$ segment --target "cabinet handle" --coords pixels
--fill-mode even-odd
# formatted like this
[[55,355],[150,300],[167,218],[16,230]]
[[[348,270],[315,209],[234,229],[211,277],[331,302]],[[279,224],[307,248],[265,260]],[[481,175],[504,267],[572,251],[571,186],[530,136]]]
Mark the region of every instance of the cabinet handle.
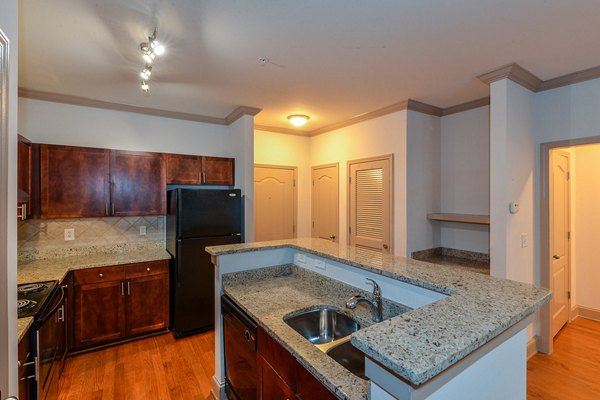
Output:
[[204,172],[202,172],[202,183],[206,183],[206,173]]
[[104,274],[102,273],[100,273],[98,274],[99,278],[103,278],[104,276]]
[[121,283],[122,295],[123,298],[125,294],[124,284],[123,280]]
[[65,316],[64,309],[64,305],[58,309],[58,321],[61,322],[65,322]]
[[115,214],[115,204],[113,203],[111,203],[111,210],[113,217]]
[[127,281],[127,294],[130,295],[130,281]]
[[17,214],[17,218],[21,220],[22,221],[26,219],[27,209],[26,203],[25,203],[20,206],[16,207],[22,212],[19,214]]
[[150,269],[152,268],[148,267],[147,266],[146,271],[150,272],[152,270]]
[[109,214],[109,204],[107,201],[105,204],[105,215],[108,216]]

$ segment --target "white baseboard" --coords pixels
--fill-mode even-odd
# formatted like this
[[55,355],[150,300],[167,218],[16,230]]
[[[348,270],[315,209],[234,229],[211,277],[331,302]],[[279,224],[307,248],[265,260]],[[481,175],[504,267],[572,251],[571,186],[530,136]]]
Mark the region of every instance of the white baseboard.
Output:
[[578,317],[580,317],[597,321],[600,321],[600,310],[595,309],[587,307],[576,305],[571,310],[571,321]]
[[212,378],[212,386],[211,393],[214,399],[219,400],[227,400],[227,397],[225,393],[225,385],[220,383],[216,378],[214,375]]
[[538,342],[540,341],[540,337],[539,336],[535,336],[533,337],[527,341],[527,359],[529,359],[536,354],[537,354],[538,350]]

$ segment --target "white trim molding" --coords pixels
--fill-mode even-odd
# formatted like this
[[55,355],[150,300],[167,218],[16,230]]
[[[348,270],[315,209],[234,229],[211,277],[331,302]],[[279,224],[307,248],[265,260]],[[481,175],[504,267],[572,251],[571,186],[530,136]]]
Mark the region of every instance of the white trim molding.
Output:
[[571,308],[571,321],[579,317],[596,321],[600,321],[600,310],[592,308],[577,305]]

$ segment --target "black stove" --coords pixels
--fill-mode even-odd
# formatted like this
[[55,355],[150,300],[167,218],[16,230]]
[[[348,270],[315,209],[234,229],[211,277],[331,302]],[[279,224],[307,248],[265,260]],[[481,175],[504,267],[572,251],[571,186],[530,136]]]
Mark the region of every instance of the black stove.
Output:
[[35,283],[18,285],[17,292],[18,299],[17,304],[18,309],[17,312],[19,318],[32,316],[36,316],[41,311],[44,306],[45,301],[54,291],[58,285],[58,281],[48,281],[44,282],[39,282]]

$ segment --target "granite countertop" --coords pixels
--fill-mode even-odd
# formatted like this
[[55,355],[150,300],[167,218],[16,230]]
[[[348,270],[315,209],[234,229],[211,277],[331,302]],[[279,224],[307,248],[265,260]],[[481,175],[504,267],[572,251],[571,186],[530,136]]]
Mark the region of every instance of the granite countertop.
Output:
[[[223,275],[223,291],[233,300],[266,331],[285,348],[308,370],[341,399],[368,399],[368,382],[356,376],[329,357],[285,323],[284,316],[316,308],[321,305],[327,305],[353,317],[363,328],[373,324],[371,312],[367,305],[361,304],[353,310],[346,309],[345,304],[348,298],[357,294],[369,297],[367,292],[293,265],[284,265]],[[384,303],[384,318],[402,314],[411,309],[387,300]]]
[[61,281],[71,270],[126,264],[171,259],[170,255],[163,247],[155,246],[139,247],[107,246],[109,247],[95,248],[70,249],[55,253],[52,257],[21,259],[18,264],[18,284],[55,280]]
[[23,318],[18,318],[17,323],[17,334],[18,342],[20,342],[24,337],[27,332],[31,326],[33,322],[33,317],[25,317]]
[[449,266],[467,271],[490,275],[490,267],[489,254],[450,248],[439,247],[430,249],[413,252],[411,258],[417,260],[435,264]]
[[[448,295],[444,299],[360,330],[352,335],[352,344],[400,376],[417,385],[427,381],[537,310],[551,298],[550,290],[527,284],[493,277],[452,268],[389,255],[314,238],[288,240],[208,247],[207,251],[214,256],[279,248],[293,248],[374,273]],[[278,301],[274,296],[269,296],[269,301]],[[281,301],[286,301],[283,293]]]

